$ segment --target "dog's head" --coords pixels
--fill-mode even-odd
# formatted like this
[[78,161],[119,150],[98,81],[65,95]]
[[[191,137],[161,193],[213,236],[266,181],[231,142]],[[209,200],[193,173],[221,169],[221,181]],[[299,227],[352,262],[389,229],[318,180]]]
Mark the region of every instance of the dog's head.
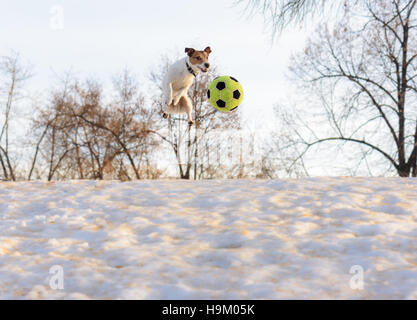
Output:
[[211,48],[210,47],[206,47],[203,51],[198,51],[192,48],[185,48],[185,52],[188,54],[190,63],[194,66],[201,70],[203,72],[207,72],[210,66],[210,64],[208,60],[211,52]]

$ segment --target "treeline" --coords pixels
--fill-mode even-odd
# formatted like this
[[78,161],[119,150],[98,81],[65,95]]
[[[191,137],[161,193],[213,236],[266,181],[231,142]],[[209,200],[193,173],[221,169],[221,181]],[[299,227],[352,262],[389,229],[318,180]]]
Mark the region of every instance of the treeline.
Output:
[[[189,92],[194,106],[196,125],[189,128],[183,116],[173,115],[169,121],[160,117],[163,111],[161,83],[170,61],[165,62],[150,74],[150,81],[155,86],[147,91],[127,69],[112,79],[112,88],[104,87],[97,81],[89,79],[78,79],[70,75],[61,76],[61,84],[48,92],[48,98],[31,97],[34,103],[24,121],[20,120],[19,108],[31,95],[25,88],[31,73],[16,53],[0,59],[0,180],[117,179],[121,180],[175,177],[186,179],[299,177],[313,175],[384,176],[417,177],[417,0],[344,1],[338,10],[339,18],[331,23],[320,23],[306,43],[305,49],[291,56],[289,67],[289,77],[294,90],[289,102],[281,99],[275,107],[275,118],[268,120],[273,127],[266,132],[264,123],[258,122],[253,130],[240,118],[241,110],[226,114],[217,111],[206,102],[206,86],[216,75],[216,70],[200,75]],[[276,88],[291,93],[290,88]],[[247,109],[263,107],[246,105]],[[302,1],[293,1],[302,5]]]
[[[58,85],[47,94],[48,98],[37,101],[29,97],[24,87],[31,75],[28,68],[24,66],[18,54],[14,53],[1,60],[4,87],[2,91],[6,106],[1,115],[2,129],[0,139],[0,179],[10,181],[24,180],[109,179],[121,180],[170,178],[197,179],[259,177],[265,178],[272,177],[272,170],[266,167],[266,162],[259,158],[255,148],[255,138],[241,130],[241,120],[238,112],[223,114],[208,105],[206,97],[206,86],[217,75],[215,70],[199,76],[189,93],[195,107],[196,126],[189,127],[184,116],[173,114],[169,120],[161,118],[163,109],[161,89],[159,85],[169,62],[151,74],[152,82],[156,84],[153,95],[145,97],[137,78],[127,69],[112,78],[112,87],[105,89],[99,81],[92,79],[78,79],[70,74],[62,75]],[[16,121],[19,116],[18,110],[23,96],[27,102],[33,100],[30,114],[23,123],[29,130],[22,135],[21,121]]]

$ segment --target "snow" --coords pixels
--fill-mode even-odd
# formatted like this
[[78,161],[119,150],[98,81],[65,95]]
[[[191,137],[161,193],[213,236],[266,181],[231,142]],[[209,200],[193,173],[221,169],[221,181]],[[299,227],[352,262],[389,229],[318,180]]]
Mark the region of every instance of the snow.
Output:
[[[417,180],[396,178],[340,178],[285,180],[137,181],[124,183],[112,181],[26,182],[0,183],[0,299],[306,299],[417,299]],[[64,289],[50,287],[52,276],[49,269],[56,265],[63,267]],[[363,269],[364,290],[351,286],[353,265]]]

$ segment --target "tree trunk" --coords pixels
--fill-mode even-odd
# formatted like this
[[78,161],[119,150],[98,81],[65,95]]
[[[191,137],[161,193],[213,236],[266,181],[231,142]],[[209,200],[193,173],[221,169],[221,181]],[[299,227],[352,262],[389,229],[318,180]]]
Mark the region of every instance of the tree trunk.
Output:
[[409,166],[406,164],[403,164],[399,165],[399,166],[397,170],[399,176],[402,177],[409,177],[410,175],[410,166]]
[[2,166],[3,171],[5,180],[8,180],[8,175],[7,170],[4,163],[3,158],[0,153],[0,162]]

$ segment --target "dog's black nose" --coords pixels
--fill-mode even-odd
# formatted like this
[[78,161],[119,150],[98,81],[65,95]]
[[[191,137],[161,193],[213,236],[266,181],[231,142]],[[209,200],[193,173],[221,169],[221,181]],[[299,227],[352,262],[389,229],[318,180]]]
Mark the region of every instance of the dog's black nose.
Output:
[[209,63],[205,63],[204,65],[207,69],[208,67],[209,69],[210,65]]

